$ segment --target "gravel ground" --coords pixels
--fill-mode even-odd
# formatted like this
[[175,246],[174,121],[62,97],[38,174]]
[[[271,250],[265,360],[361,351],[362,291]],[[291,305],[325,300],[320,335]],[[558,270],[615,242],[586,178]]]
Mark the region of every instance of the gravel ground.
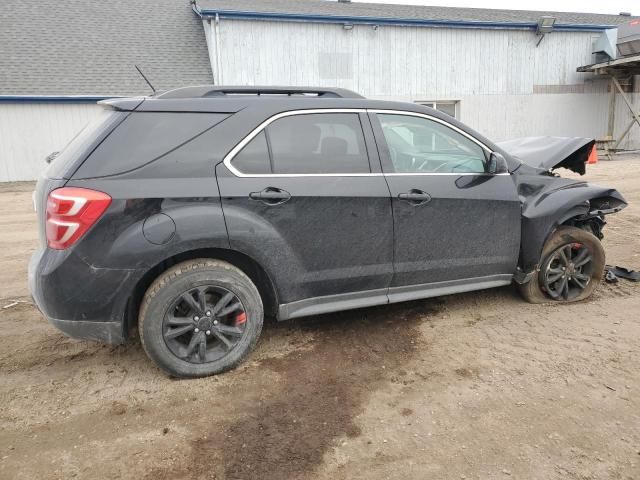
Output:
[[[0,478],[15,479],[59,478],[214,479],[405,479],[410,478],[477,479],[640,479],[640,286],[627,281],[602,285],[593,298],[583,303],[564,306],[525,304],[511,287],[301,319],[281,324],[267,323],[256,353],[239,369],[214,378],[184,381],[170,379],[149,363],[138,341],[116,347],[66,338],[47,323],[27,298],[26,263],[36,244],[35,216],[31,209],[31,184],[0,185],[0,307],[23,301],[0,311]],[[609,219],[604,241],[610,263],[640,268],[640,156],[627,155],[592,166],[586,178],[620,189],[632,206]]]

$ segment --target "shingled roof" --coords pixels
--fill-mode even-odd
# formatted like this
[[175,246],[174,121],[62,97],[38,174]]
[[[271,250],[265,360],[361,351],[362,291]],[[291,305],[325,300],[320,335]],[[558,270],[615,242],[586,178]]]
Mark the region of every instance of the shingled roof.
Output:
[[106,96],[150,94],[149,88],[134,68],[137,63],[158,90],[193,84],[211,83],[212,74],[201,20],[193,12],[188,0],[3,0],[0,5],[0,95],[83,95]]
[[429,6],[404,5],[355,2],[346,3],[331,0],[197,0],[197,6],[203,13],[232,12],[248,14],[255,13],[275,16],[280,15],[305,16],[346,17],[365,19],[385,19],[401,21],[432,20],[459,22],[516,23],[535,24],[542,14],[555,16],[559,25],[613,26],[628,22],[635,17],[584,13],[528,11],[522,10],[507,10]]

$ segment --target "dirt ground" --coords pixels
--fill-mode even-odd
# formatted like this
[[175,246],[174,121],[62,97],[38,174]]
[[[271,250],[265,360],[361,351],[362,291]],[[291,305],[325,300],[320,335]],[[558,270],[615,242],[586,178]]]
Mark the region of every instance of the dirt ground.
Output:
[[[267,323],[255,354],[239,369],[213,378],[184,381],[170,379],[149,363],[138,341],[116,347],[66,338],[47,323],[27,298],[26,263],[38,240],[30,196],[33,184],[12,184],[0,186],[0,307],[22,302],[0,310],[0,479],[128,478],[145,479],[506,479],[639,479],[640,470],[640,286],[622,279],[618,284],[604,284],[589,302],[567,306],[524,304],[512,287],[314,317],[280,324]],[[604,239],[609,263],[640,269],[640,156],[626,155],[591,167],[587,179],[619,188],[632,205],[609,220]]]

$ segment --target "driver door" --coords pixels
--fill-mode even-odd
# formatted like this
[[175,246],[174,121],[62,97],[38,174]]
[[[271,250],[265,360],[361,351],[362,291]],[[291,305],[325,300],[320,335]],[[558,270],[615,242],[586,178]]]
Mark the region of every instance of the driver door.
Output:
[[440,119],[423,114],[408,112],[379,112],[370,114],[381,156],[384,174],[391,192],[394,223],[394,275],[391,287],[424,285],[429,290],[435,282],[444,287],[452,285],[481,285],[488,286],[509,283],[516,267],[520,242],[520,203],[511,174],[491,174],[487,172],[488,148],[470,135]]

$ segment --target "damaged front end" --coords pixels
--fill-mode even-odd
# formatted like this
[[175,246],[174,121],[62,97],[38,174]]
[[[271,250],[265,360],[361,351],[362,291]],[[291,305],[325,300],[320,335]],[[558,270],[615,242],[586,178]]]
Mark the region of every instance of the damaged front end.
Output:
[[595,140],[583,138],[531,137],[499,143],[501,148],[521,164],[512,171],[522,207],[521,242],[520,257],[515,279],[519,283],[527,283],[539,268],[542,251],[547,240],[560,225],[574,226],[588,231],[600,239],[603,238],[602,230],[605,224],[605,216],[619,211],[626,207],[627,203],[622,195],[615,189],[599,186],[583,181],[561,177],[552,171],[558,168],[566,168],[582,175],[586,172],[586,166],[595,155]]
[[628,205],[623,197],[615,190],[610,190],[607,196],[595,198],[588,200],[588,209],[587,213],[571,219],[570,225],[582,228],[588,226],[594,235],[600,239],[603,239],[602,229],[606,223],[603,216],[619,212]]

